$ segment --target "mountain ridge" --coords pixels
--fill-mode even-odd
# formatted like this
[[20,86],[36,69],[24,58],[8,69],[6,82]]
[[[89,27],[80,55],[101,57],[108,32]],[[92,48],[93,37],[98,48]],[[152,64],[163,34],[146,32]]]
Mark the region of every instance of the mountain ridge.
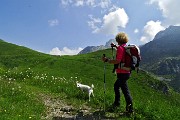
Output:
[[104,44],[106,45],[94,46],[88,46],[83,49],[83,50],[78,53],[79,54],[84,54],[94,52],[100,50],[102,50],[110,48],[112,46],[110,45],[113,41],[114,44],[116,42],[115,39],[111,39]]
[[[157,34],[153,40],[146,44],[141,47],[140,47],[142,58],[142,68],[155,74],[158,75],[159,75],[172,80],[168,83],[171,85],[177,90],[180,91],[180,87],[179,89],[180,83],[180,79],[176,77],[180,75],[180,39],[180,26],[171,26],[162,31],[161,31],[158,33]],[[173,86],[172,84],[173,82]]]

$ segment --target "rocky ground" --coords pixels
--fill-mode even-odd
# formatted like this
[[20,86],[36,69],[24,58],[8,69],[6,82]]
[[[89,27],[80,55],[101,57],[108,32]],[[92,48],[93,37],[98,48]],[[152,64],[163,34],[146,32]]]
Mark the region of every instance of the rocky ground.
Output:
[[66,104],[63,100],[55,98],[52,98],[49,96],[41,94],[40,96],[41,96],[43,100],[46,107],[47,107],[47,111],[46,116],[42,116],[42,119],[49,120],[99,120],[106,119],[110,120],[111,119],[115,119],[110,117],[105,117],[103,110],[99,110],[92,112],[90,107],[85,105],[82,105],[82,107],[78,109],[73,107],[73,106]]

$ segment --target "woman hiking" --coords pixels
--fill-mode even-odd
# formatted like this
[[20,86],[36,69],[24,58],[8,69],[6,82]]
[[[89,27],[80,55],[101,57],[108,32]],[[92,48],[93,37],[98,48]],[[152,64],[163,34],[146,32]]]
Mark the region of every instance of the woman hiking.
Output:
[[[120,68],[116,68],[117,79],[115,83],[114,82],[114,87],[115,99],[113,105],[112,104],[113,109],[120,106],[120,87],[122,91],[122,92],[124,95],[126,102],[126,112],[131,113],[133,112],[133,107],[132,98],[130,94],[130,92],[128,88],[127,81],[129,79],[130,75],[130,70],[121,68],[119,67]],[[116,58],[115,60],[111,60],[105,57],[102,57],[102,61],[105,62],[116,65],[119,65],[120,63],[125,61],[125,54],[126,52],[124,47],[128,41],[128,37],[125,33],[121,32],[117,34],[115,38],[117,43],[118,43],[118,46],[117,46],[113,44],[111,44],[112,47],[116,47],[117,49],[116,54]]]

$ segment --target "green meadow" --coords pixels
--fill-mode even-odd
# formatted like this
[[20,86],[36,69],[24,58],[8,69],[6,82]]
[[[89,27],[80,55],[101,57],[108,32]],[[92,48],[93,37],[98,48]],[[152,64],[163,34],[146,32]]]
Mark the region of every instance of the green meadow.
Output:
[[[113,103],[114,95],[113,87],[116,77],[112,72],[113,66],[109,64],[105,64],[101,61],[101,57],[105,53],[107,57],[111,57],[111,49],[104,50],[91,53],[72,56],[53,56],[37,52],[27,48],[9,43],[0,40],[0,120],[26,120],[30,119],[34,120],[47,119],[75,118],[79,118],[84,119],[88,118],[95,119],[114,119],[127,120],[131,119],[142,120],[180,120],[180,94],[175,92],[170,87],[168,93],[163,93],[163,87],[167,85],[163,82],[158,80],[147,72],[140,70],[138,74],[133,70],[131,77],[128,81],[130,91],[133,98],[135,113],[130,115],[119,114],[125,111],[125,103],[124,96],[121,97],[121,106],[116,111],[112,112],[106,111],[104,114],[104,105],[106,109]],[[79,90],[76,86],[76,81],[79,81],[80,83],[89,85],[94,84],[94,93],[95,97],[91,97],[91,102],[88,101],[88,95]],[[104,64],[106,68],[106,83],[104,84]],[[105,96],[104,95],[104,86],[105,84]]]

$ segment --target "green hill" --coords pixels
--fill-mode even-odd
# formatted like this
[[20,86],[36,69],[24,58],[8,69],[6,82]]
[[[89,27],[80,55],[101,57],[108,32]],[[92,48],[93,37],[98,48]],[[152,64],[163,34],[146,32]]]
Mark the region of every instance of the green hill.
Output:
[[[144,119],[155,120],[159,119],[170,120],[175,120],[180,118],[180,95],[171,89],[167,93],[163,93],[163,89],[166,84],[160,81],[156,80],[156,78],[143,71],[138,73],[133,72],[131,77],[128,82],[134,103],[135,113],[131,116],[118,114],[125,110],[125,101],[123,95],[121,98],[121,106],[116,112],[107,112],[103,113],[104,101],[104,64],[101,60],[102,53],[106,53],[107,56],[111,56],[111,51],[110,49],[94,52],[89,54],[85,54],[73,56],[53,56],[37,52],[27,48],[9,43],[0,40],[0,113],[0,119],[4,120],[8,119],[13,120],[19,119],[17,120],[31,119],[35,120],[44,119],[53,119],[57,120],[63,118],[92,119],[119,119],[123,120],[136,119]],[[112,74],[113,65],[106,64],[106,100],[105,105],[107,109],[113,102],[114,98],[113,85],[116,79],[114,74]],[[87,94],[81,92],[80,90],[76,88],[76,81],[89,85],[94,84],[94,92],[95,96],[89,103]]]

